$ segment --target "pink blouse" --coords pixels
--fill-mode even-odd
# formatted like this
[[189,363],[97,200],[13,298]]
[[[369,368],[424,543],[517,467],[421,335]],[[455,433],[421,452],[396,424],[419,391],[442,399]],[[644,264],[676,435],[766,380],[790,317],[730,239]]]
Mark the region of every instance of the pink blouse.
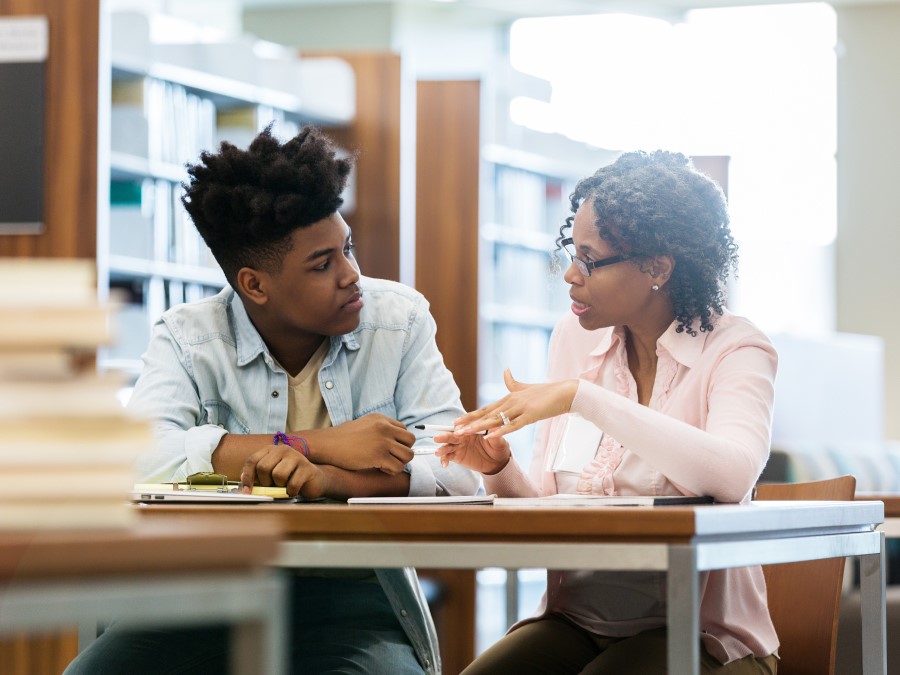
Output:
[[[548,457],[558,450],[567,414],[539,424],[529,475],[513,459],[500,473],[485,477],[485,488],[502,496],[541,496],[562,491],[599,494],[694,494],[711,496],[718,502],[745,503],[768,458],[777,356],[769,340],[750,321],[726,312],[715,320],[715,330],[695,336],[676,332],[674,322],[657,342],[657,373],[648,406],[638,403],[636,384],[628,369],[623,328],[584,331],[573,314],[559,321],[551,339],[547,380],[580,379],[572,410],[604,431],[596,456],[577,474],[558,474],[546,469]],[[602,635],[625,636],[665,624],[665,585],[662,573],[586,573],[549,570],[547,590],[539,613],[560,612],[586,629]],[[709,572],[701,576],[700,624],[703,643],[708,652],[723,663],[752,654],[760,658],[777,652],[778,640],[768,613],[765,582],[760,566]]]

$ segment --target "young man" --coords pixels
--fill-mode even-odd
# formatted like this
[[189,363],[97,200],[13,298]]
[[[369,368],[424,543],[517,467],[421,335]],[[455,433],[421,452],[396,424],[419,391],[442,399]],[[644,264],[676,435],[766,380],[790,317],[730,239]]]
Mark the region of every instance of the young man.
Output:
[[[462,413],[458,390],[435,344],[435,324],[422,295],[397,283],[362,277],[355,259],[350,229],[338,212],[351,161],[337,158],[332,143],[315,129],[307,128],[283,145],[266,129],[245,151],[223,142],[219,153],[203,153],[199,164],[189,167],[190,182],[182,201],[231,285],[214,297],[168,310],[157,323],[129,407],[155,420],[158,449],[140,462],[140,480],[152,482],[182,480],[194,472],[215,471],[242,482],[245,492],[254,484],[286,486],[291,495],[342,500],[352,496],[473,494],[480,489],[479,479],[466,469],[442,467],[432,454],[414,455],[413,449],[434,445],[408,431],[414,423],[449,424]],[[297,570],[292,574],[291,667],[295,673],[438,673],[440,668],[434,628],[414,570]],[[111,628],[71,665],[67,673],[126,672],[224,672],[228,646],[224,629],[134,633]]]

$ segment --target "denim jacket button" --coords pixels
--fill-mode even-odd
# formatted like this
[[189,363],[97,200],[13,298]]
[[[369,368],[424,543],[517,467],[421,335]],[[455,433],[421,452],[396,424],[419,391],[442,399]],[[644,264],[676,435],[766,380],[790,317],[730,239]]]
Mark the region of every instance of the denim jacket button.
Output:
[[271,395],[273,398],[277,398],[279,396],[279,392],[277,390],[273,390],[275,391],[272,391]]
[[408,614],[406,610],[402,608],[400,612],[401,616],[406,617]]
[[330,380],[325,382],[325,387],[330,390],[333,389],[334,385],[334,383]]

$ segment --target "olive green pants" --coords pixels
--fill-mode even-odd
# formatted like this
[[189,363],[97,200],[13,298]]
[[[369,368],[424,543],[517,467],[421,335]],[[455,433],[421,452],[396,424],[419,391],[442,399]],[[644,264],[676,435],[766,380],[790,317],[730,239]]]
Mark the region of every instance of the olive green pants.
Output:
[[[591,634],[561,617],[551,616],[525,625],[506,635],[481,655],[463,671],[462,675],[494,675],[509,673],[519,675],[667,675],[667,640],[665,628],[650,630],[628,638],[608,638]],[[778,659],[773,655],[762,658],[747,657],[722,665],[701,647],[701,672],[705,675],[776,675]]]

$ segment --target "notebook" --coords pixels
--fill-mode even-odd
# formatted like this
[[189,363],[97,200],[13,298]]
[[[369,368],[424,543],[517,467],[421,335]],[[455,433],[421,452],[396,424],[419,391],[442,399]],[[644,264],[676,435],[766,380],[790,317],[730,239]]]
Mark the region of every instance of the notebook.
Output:
[[360,497],[349,498],[347,504],[366,505],[449,505],[454,504],[477,505],[489,505],[494,503],[495,495],[480,495],[436,496]]
[[493,501],[495,506],[524,506],[547,507],[599,507],[622,506],[677,506],[715,503],[713,498],[708,496],[664,495],[642,496],[616,496],[565,494],[557,494],[542,497],[526,498],[497,498]]

